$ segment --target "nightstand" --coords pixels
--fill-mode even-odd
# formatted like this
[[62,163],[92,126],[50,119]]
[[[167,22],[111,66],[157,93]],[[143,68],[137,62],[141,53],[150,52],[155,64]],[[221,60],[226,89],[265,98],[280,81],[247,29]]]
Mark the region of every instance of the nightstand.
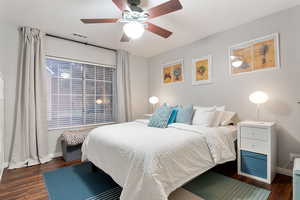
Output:
[[277,164],[276,145],[277,143],[275,129],[275,123],[271,122],[261,122],[247,121],[243,121],[238,124],[238,174],[252,178],[266,183],[271,184],[276,174],[276,162]]

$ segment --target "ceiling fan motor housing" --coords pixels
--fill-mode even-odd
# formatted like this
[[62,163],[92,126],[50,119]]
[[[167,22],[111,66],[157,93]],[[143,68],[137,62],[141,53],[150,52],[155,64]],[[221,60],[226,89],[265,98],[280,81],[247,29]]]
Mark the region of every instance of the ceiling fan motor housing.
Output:
[[[111,0],[119,9],[122,13],[122,18],[99,18],[85,19],[81,19],[82,22],[86,24],[109,23],[126,23],[123,27],[127,26],[127,30],[128,36],[131,30],[141,29],[141,24],[146,29],[151,32],[164,38],[168,38],[173,33],[165,29],[149,22],[148,23],[148,19],[156,18],[179,10],[183,8],[179,0],[171,0],[149,9],[146,11],[139,7],[141,3],[141,0],[127,0],[127,4],[125,0]],[[130,39],[124,33],[120,42],[128,42]],[[133,35],[135,34],[130,34]]]
[[141,1],[139,0],[128,0],[129,8],[130,6],[131,11],[136,12],[141,12],[139,13],[143,12],[143,9],[137,6],[140,5]]
[[131,5],[136,6],[140,5],[141,1],[139,0],[128,0],[128,4]]

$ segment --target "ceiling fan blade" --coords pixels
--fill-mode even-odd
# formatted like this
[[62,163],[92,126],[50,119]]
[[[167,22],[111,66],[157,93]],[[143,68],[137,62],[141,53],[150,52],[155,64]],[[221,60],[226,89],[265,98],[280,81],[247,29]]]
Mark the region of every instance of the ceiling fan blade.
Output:
[[82,22],[86,24],[97,23],[115,23],[120,19],[114,18],[108,18],[104,19],[81,19]]
[[147,11],[150,16],[149,17],[150,19],[164,15],[169,13],[174,12],[183,8],[179,0],[169,0],[167,2],[152,8]]
[[126,1],[124,0],[112,0],[113,3],[122,11],[126,9]]
[[130,39],[124,32],[121,39],[121,42],[129,42],[130,40]]
[[149,22],[145,22],[146,25],[147,23],[146,29],[151,32],[160,36],[164,38],[168,38],[171,34],[172,36],[172,32],[169,31],[165,29],[153,24]]

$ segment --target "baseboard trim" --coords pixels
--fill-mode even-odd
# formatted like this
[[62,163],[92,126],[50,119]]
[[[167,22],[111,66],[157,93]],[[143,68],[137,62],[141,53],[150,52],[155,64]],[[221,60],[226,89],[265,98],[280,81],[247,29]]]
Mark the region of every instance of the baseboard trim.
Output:
[[292,177],[293,173],[292,169],[289,169],[278,167],[277,166],[276,171],[279,175],[280,174]]

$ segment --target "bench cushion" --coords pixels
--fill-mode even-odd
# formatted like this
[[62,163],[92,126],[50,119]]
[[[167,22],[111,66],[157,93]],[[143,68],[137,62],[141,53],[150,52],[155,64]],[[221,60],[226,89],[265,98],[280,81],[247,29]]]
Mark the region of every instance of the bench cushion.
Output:
[[62,135],[62,140],[65,141],[66,145],[71,146],[75,146],[83,143],[88,134],[92,129],[86,129],[82,130],[71,130],[65,131]]

